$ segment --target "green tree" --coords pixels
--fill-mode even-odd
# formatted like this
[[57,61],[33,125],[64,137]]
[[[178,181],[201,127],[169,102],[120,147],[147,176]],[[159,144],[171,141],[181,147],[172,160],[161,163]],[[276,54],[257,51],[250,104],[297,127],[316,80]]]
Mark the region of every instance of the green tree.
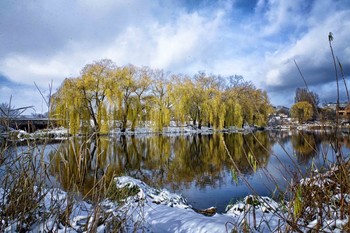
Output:
[[131,130],[133,131],[137,125],[139,121],[145,120],[145,114],[143,114],[143,110],[146,106],[145,107],[147,96],[147,92],[149,89],[152,81],[151,76],[151,69],[148,67],[141,67],[143,68],[138,68],[135,74],[136,75],[135,79],[136,83],[134,103],[132,110],[131,125]]
[[199,129],[201,129],[202,125],[206,123],[210,126],[211,124],[217,127],[223,125],[223,117],[225,113],[224,107],[221,103],[221,94],[218,87],[219,87],[217,77],[212,75],[208,75],[204,72],[199,72],[193,77],[193,81],[189,83],[188,87],[188,91],[190,94],[189,99],[190,101],[189,112],[195,126],[197,124]]
[[297,88],[296,90],[295,99],[295,103],[305,101],[309,103],[310,103],[313,108],[313,117],[314,119],[318,117],[317,112],[318,114],[318,109],[317,109],[319,102],[319,97],[317,93],[310,91],[306,88]]
[[125,132],[127,127],[128,120],[131,115],[130,114],[132,102],[134,101],[133,96],[137,88],[136,80],[135,79],[135,75],[137,68],[132,65],[127,65],[129,66],[119,67],[115,70],[114,75],[109,85],[109,93],[108,95],[110,100],[113,104],[115,111],[114,117],[117,118],[113,120],[119,120],[121,124],[121,132]]
[[189,91],[193,84],[189,77],[185,76],[176,75],[172,75],[171,77],[172,83],[171,88],[168,90],[170,99],[172,103],[174,103],[171,109],[171,114],[177,125],[185,123],[185,122],[188,123],[190,119],[190,114],[191,96]]
[[164,127],[169,125],[170,121],[170,110],[172,105],[168,90],[171,88],[171,84],[167,78],[167,73],[162,70],[154,70],[153,77],[153,82],[151,86],[152,97],[149,99],[149,103],[151,106],[151,112],[150,116],[154,127],[157,131],[161,131]]
[[114,63],[110,60],[105,59],[87,65],[81,70],[81,77],[65,79],[63,83],[58,90],[52,97],[52,104],[50,113],[56,118],[61,119],[61,124],[66,127],[69,127],[73,134],[90,131],[97,133],[106,133],[108,130],[108,117],[107,110],[108,104],[106,100],[108,81],[113,76]]
[[295,104],[291,107],[291,116],[294,118],[298,119],[299,123],[302,123],[310,119],[312,119],[313,113],[313,109],[311,104],[306,101],[302,101]]
[[224,92],[223,99],[226,106],[225,123],[225,127],[234,126],[243,127],[244,124],[255,125],[266,125],[267,119],[269,115],[272,111],[272,108],[270,103],[266,92],[260,89],[258,89],[250,82],[245,81],[241,76],[233,76],[226,78],[229,80]]
[[59,124],[64,127],[68,128],[72,134],[79,133],[81,126],[81,121],[84,120],[89,121],[90,118],[86,108],[83,108],[82,101],[83,97],[79,91],[77,91],[77,84],[78,78],[66,78],[63,82],[59,88],[56,93],[53,94],[52,99],[51,111],[50,112],[52,118],[59,119]]
[[107,94],[108,80],[112,78],[115,65],[112,61],[107,59],[102,59],[104,60],[97,61],[91,64],[86,65],[83,69],[81,73],[81,78],[78,79],[77,84],[77,91],[81,92],[83,107],[86,108],[93,123],[91,127],[95,133],[106,133],[108,129],[107,107],[106,98]]

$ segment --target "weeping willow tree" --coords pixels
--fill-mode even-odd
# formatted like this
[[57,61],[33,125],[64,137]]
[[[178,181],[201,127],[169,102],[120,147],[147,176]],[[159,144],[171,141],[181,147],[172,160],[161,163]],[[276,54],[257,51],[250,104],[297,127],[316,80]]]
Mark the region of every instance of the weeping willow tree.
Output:
[[182,114],[178,114],[179,119],[189,118],[193,121],[193,125],[197,125],[200,130],[203,124],[207,124],[209,126],[214,126],[214,128],[222,128],[224,124],[225,104],[221,99],[222,94],[219,88],[218,80],[215,76],[211,75],[207,75],[203,72],[200,72],[192,78],[186,77],[175,85],[175,95],[174,99],[176,99],[175,106]]
[[77,78],[65,79],[63,83],[56,93],[53,96],[53,100],[51,112],[52,116],[59,119],[61,124],[62,125],[70,129],[71,133],[86,133],[89,131],[96,133],[107,133],[109,129],[109,121],[106,98],[108,86],[108,81],[113,74],[114,63],[109,60],[101,60],[85,66],[81,72],[81,76]]
[[150,119],[153,124],[154,129],[158,131],[162,131],[163,127],[169,126],[170,122],[170,109],[172,105],[170,96],[169,95],[168,89],[170,89],[171,83],[167,79],[167,74],[162,70],[155,70],[153,75],[154,75],[153,83],[151,87],[152,94],[152,98],[151,98],[149,103],[151,107]]
[[111,102],[116,103],[113,105],[117,107],[115,118],[120,122],[121,131],[124,132],[126,131],[128,121],[128,117],[133,116],[130,112],[133,99],[132,96],[136,89],[136,83],[134,75],[136,71],[136,67],[132,66],[133,65],[129,65],[124,67],[120,67],[116,69],[112,80],[111,79],[110,87],[109,98]]
[[237,127],[241,127],[243,123],[242,111],[242,107],[241,106],[238,102],[236,98],[236,97],[230,95],[230,93],[225,93],[223,99],[223,101],[225,104],[226,109],[224,119],[224,123],[225,127],[233,127],[231,126]]
[[150,68],[146,67],[142,67],[138,69],[137,69],[135,74],[135,78],[136,86],[134,93],[134,97],[132,103],[132,110],[130,115],[131,126],[131,130],[134,131],[137,125],[141,122],[142,122],[146,120],[146,116],[145,111],[144,112],[147,96],[147,91],[148,91],[152,81],[151,76],[151,72]]
[[163,127],[169,126],[171,120],[176,121],[178,125],[192,121],[199,129],[204,125],[218,129],[232,126],[241,127],[245,124],[254,125],[265,125],[271,108],[266,92],[256,88],[252,83],[236,77],[224,86],[221,78],[214,75],[208,75],[204,72],[199,72],[192,77],[180,75],[172,75],[170,79],[169,74],[161,70],[129,65],[118,67],[110,60],[104,59],[87,65],[83,68],[79,77],[66,79],[64,81],[52,98],[51,116],[59,120],[61,125],[70,129],[71,133],[107,133],[112,127],[120,127],[122,133],[129,127],[133,130],[141,123],[149,122],[156,131],[162,131]]
[[225,117],[225,126],[233,126],[242,127],[246,124],[251,125],[258,125],[262,126],[266,125],[267,120],[269,115],[272,111],[272,107],[270,103],[266,92],[256,88],[251,82],[244,81],[241,77],[236,76],[231,79],[226,87],[224,99],[226,104],[227,109]]
[[52,115],[51,117],[59,120],[59,124],[64,127],[68,128],[72,134],[78,133],[81,125],[80,120],[84,119],[88,120],[89,119],[87,111],[83,108],[82,99],[83,98],[80,92],[77,92],[77,83],[78,79],[66,78],[61,85],[58,90],[52,97],[52,108],[50,112]]
[[311,104],[306,101],[302,101],[295,104],[291,107],[291,116],[294,118],[298,119],[299,123],[302,123],[310,119],[312,119],[313,113],[313,109]]
[[108,127],[109,121],[107,113],[107,92],[109,81],[113,76],[115,64],[110,60],[105,59],[105,60],[98,61],[87,65],[83,68],[81,77],[78,81],[78,90],[81,94],[83,96],[82,101],[89,114],[90,119],[92,119],[91,127],[94,132],[101,133],[107,133],[109,128]]
[[226,107],[224,102],[222,102],[222,94],[216,87],[212,89],[211,89],[208,94],[207,93],[208,98],[206,102],[208,118],[207,119],[208,126],[212,126],[217,129],[222,129],[224,126],[224,118],[226,111]]
[[134,130],[140,121],[144,119],[143,112],[145,97],[151,83],[150,70],[148,67],[144,67],[140,68],[132,65],[122,67],[118,67],[115,71],[113,76],[108,85],[108,89],[107,95],[110,102],[113,106],[113,120],[120,122],[121,132],[125,132],[128,126],[131,125],[131,130]]
[[192,100],[191,89],[193,86],[193,84],[191,80],[188,76],[172,75],[171,80],[173,80],[171,87],[168,91],[172,103],[174,103],[171,110],[172,110],[172,116],[178,126],[185,123],[189,123],[191,119],[191,114]]

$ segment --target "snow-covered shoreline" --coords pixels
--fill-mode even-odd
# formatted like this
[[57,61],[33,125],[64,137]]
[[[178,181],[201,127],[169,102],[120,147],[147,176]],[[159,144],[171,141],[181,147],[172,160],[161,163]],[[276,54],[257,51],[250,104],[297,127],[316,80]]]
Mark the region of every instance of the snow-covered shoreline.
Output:
[[[210,217],[201,214],[194,210],[181,195],[175,194],[165,190],[159,190],[152,188],[143,182],[128,176],[124,176],[115,178],[115,183],[118,188],[128,187],[129,188],[138,188],[137,194],[124,200],[124,204],[119,204],[110,200],[104,200],[100,203],[96,204],[92,204],[85,201],[75,201],[69,216],[69,224],[65,225],[57,219],[57,215],[51,213],[61,213],[65,211],[69,202],[69,194],[59,189],[44,190],[45,194],[43,199],[38,205],[39,207],[35,214],[37,221],[28,228],[30,232],[46,232],[51,230],[55,232],[88,232],[93,226],[94,218],[105,219],[97,226],[97,232],[109,232],[114,219],[124,219],[122,230],[129,232],[175,232],[231,232],[232,229],[240,229],[247,223],[252,225],[255,220],[256,232],[269,232],[273,229],[283,229],[283,225],[280,218],[276,214],[278,210],[278,204],[269,198],[265,197],[256,197],[255,204],[248,203],[255,197],[251,196],[246,197],[244,200],[233,205],[228,205],[226,213],[222,214],[217,213]],[[19,220],[14,219],[3,230],[6,232],[11,232],[19,230]],[[2,206],[6,201],[6,191],[0,188],[0,200],[4,200],[4,203],[0,203]],[[259,204],[256,204],[256,200],[260,200]],[[100,209],[99,213],[95,213],[97,209]],[[2,225],[6,224],[2,219]],[[95,207],[99,204],[99,208]]]
[[[136,136],[155,135],[166,135],[170,136],[183,135],[192,135],[199,134],[206,135],[216,133],[250,133],[257,130],[253,127],[247,127],[243,129],[231,127],[232,128],[218,130],[208,127],[201,127],[201,129],[195,127],[189,126],[170,126],[165,128],[161,131],[157,131],[149,127],[139,127],[134,130],[127,128],[125,132],[121,132],[120,128],[112,130],[107,134],[102,134],[102,135],[114,137],[123,135],[127,136],[131,136],[138,135]],[[79,135],[71,135],[68,129],[62,127],[58,128],[42,130],[39,130],[32,133],[29,133],[23,130],[15,130],[13,129],[8,132],[1,132],[2,136],[11,140],[17,140],[21,141],[26,140],[36,140],[47,139],[64,140],[72,136],[81,136]]]
[[[38,208],[32,213],[36,220],[26,227],[32,232],[42,231],[73,232],[88,232],[95,227],[98,232],[109,232],[112,228],[119,226],[126,232],[228,232],[234,230],[240,232],[247,228],[252,232],[270,232],[290,230],[287,220],[293,217],[293,210],[290,203],[278,203],[270,198],[251,195],[232,205],[228,205],[224,213],[216,213],[209,217],[199,213],[203,211],[196,210],[180,195],[172,193],[166,190],[158,190],[151,187],[139,180],[127,176],[115,178],[115,184],[118,188],[129,187],[138,189],[137,194],[124,199],[123,204],[108,200],[104,200],[98,203],[92,203],[88,201],[74,199],[71,194],[57,188],[43,190],[42,198],[38,203]],[[340,219],[341,214],[337,203],[344,201],[347,205],[350,204],[350,193],[339,193],[336,181],[332,177],[337,171],[335,167],[327,172],[321,174],[317,172],[310,178],[304,178],[298,183],[301,187],[306,186],[321,190],[328,185],[332,185],[336,187],[330,196],[330,201],[319,201],[321,207],[316,208],[308,206],[304,209],[308,214],[308,218],[295,218],[298,229],[305,231],[312,229],[327,232],[341,232],[344,225],[348,224],[349,213],[344,218]],[[50,131],[37,132],[29,135],[24,132],[19,132],[20,138],[31,138],[38,139],[47,137],[64,139],[69,130],[61,128]],[[19,230],[20,219],[14,219],[0,219],[0,231],[11,232]],[[5,209],[8,191],[0,188],[0,209]],[[177,132],[175,127],[167,131],[173,135],[185,133],[198,133],[198,131],[183,131]],[[69,208],[72,203],[67,222],[62,221],[62,216]],[[214,133],[208,128],[204,128],[202,132]],[[140,135],[145,136],[140,129]],[[325,209],[329,212],[321,212]]]
[[[225,213],[215,213],[210,217],[200,213],[191,207],[181,195],[170,192],[164,189],[160,190],[151,187],[141,181],[128,176],[114,178],[114,183],[118,189],[126,188],[136,190],[136,192],[130,195],[118,203],[107,198],[98,203],[90,203],[89,201],[79,200],[58,188],[42,190],[39,194],[43,196],[38,203],[38,208],[32,213],[36,219],[30,226],[26,226],[29,232],[88,232],[93,229],[99,232],[110,232],[117,227],[124,232],[230,232],[234,231],[239,232],[247,230],[251,232],[275,232],[294,231],[288,226],[287,221],[293,211],[286,202],[278,203],[270,198],[250,195],[234,204],[228,204]],[[332,203],[323,203],[331,210],[330,215],[325,216],[319,229],[325,232],[342,232],[342,227],[349,222],[348,213],[345,219],[339,219],[339,211],[334,204],[341,199],[338,193],[331,197]],[[0,230],[7,232],[19,231],[21,224],[19,219],[5,220],[0,221]],[[319,220],[316,215],[314,220],[308,220],[301,218],[298,222],[298,230],[307,231],[315,228]],[[324,184],[317,181],[317,177],[324,178],[327,174],[317,174],[314,178],[301,180],[301,185],[315,185],[321,188]],[[5,209],[7,203],[8,191],[0,188],[0,206]],[[345,202],[350,204],[350,194],[344,194]],[[62,221],[63,213],[69,213],[66,222]]]

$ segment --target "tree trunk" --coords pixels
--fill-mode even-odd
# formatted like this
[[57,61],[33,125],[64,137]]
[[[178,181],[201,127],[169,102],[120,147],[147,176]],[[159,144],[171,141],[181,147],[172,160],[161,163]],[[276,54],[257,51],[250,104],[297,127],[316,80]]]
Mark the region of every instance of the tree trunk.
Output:
[[122,121],[121,132],[123,132],[123,134],[126,130],[127,126],[127,117],[125,116],[124,115]]

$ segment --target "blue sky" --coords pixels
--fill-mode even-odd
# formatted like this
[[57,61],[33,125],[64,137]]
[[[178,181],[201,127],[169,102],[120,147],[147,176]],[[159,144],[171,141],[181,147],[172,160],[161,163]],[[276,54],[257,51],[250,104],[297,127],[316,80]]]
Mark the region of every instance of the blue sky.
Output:
[[[333,49],[342,63],[346,75],[350,75],[350,0],[223,0],[219,1],[201,0],[155,0],[151,1],[141,0],[56,0],[0,0],[0,103],[9,101],[11,94],[13,104],[17,107],[34,105],[38,113],[46,111],[39,93],[35,88],[34,81],[38,84],[44,93],[48,93],[48,86],[52,79],[55,90],[66,77],[77,77],[84,65],[107,57],[121,66],[129,63],[140,66],[144,65],[165,70],[174,73],[194,74],[199,71],[221,75],[242,75],[246,80],[250,80],[258,87],[267,90],[272,104],[289,106],[293,103],[295,88],[304,86],[294,62],[296,60],[312,91],[318,93],[322,103],[336,100],[336,89],[334,70],[328,40],[328,32],[334,33]],[[342,97],[346,96],[342,85]]]

